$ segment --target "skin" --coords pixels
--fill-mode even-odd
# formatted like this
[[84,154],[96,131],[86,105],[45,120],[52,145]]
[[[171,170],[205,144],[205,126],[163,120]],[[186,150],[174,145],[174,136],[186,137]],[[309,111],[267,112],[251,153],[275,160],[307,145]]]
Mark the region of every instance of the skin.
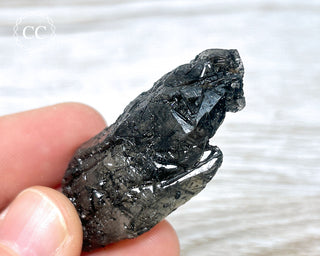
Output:
[[0,117],[0,151],[0,255],[61,255],[65,256],[92,255],[100,256],[105,255],[111,256],[122,255],[166,255],[170,256],[179,255],[179,243],[175,232],[168,222],[163,221],[149,231],[135,239],[121,241],[90,253],[81,253],[82,241],[82,231],[81,224],[75,209],[71,203],[59,190],[61,181],[69,161],[77,147],[107,126],[101,115],[88,106],[76,103],[65,103],[29,111]]

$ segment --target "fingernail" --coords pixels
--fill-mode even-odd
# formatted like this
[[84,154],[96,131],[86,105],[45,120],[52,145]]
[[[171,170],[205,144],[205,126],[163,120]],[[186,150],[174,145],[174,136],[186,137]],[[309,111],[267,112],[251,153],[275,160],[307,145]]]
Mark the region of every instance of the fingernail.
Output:
[[35,189],[31,188],[24,191],[20,194],[16,198],[7,209],[5,214],[0,222],[0,243],[8,247],[22,256],[34,256],[55,255],[63,245],[68,237],[67,227],[63,216],[57,207],[46,195]]

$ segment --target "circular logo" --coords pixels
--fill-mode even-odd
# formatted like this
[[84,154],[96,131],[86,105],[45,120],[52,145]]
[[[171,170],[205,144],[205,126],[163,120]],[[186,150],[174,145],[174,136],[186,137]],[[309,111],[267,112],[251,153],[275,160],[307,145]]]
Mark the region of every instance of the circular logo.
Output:
[[16,20],[16,24],[13,28],[14,36],[16,40],[17,45],[21,47],[30,49],[30,48],[42,46],[48,43],[55,37],[55,32],[56,28],[53,21],[49,16],[34,14],[26,16],[20,17]]

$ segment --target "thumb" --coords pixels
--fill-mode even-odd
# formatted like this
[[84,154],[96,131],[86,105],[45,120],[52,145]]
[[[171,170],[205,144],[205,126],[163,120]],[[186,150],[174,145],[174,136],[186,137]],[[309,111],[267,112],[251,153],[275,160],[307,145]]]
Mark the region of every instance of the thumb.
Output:
[[79,256],[81,252],[82,242],[82,230],[80,221],[76,211],[72,204],[64,195],[57,191],[49,188],[37,186],[29,188],[21,192],[16,198],[0,216],[0,255],[9,256],[39,256],[48,255]]

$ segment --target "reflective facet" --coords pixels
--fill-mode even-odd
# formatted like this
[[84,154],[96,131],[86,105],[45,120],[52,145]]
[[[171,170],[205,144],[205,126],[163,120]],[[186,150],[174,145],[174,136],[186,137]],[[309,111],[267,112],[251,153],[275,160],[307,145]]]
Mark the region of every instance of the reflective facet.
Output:
[[237,50],[210,49],[201,53],[189,63],[178,67],[158,80],[151,89],[141,94],[126,107],[115,123],[85,143],[78,149],[70,163],[63,180],[63,192],[76,207],[82,222],[84,234],[83,249],[87,251],[124,239],[135,237],[149,230],[173,211],[202,190],[215,174],[222,162],[222,153],[218,147],[209,145],[209,141],[223,121],[227,111],[235,112],[241,110],[245,105],[242,80],[244,72],[242,63]]

